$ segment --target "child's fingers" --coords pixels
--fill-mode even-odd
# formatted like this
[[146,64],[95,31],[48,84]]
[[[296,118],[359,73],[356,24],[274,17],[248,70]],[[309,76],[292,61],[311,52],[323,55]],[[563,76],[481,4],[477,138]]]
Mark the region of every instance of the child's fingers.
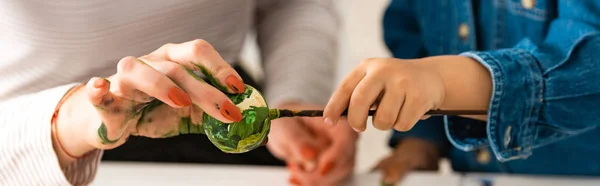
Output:
[[366,124],[370,108],[381,93],[385,85],[373,75],[369,74],[358,83],[351,95],[351,96],[348,108],[348,116],[347,116],[349,124],[357,131],[364,131],[366,128]]
[[382,98],[375,114],[373,117],[373,126],[380,130],[388,130],[393,128],[394,124],[398,118],[399,113],[404,102],[404,94],[405,94],[404,90],[394,87],[389,87],[384,90],[384,94]]
[[424,99],[424,95],[408,92],[406,95],[405,101],[401,109],[397,120],[394,125],[394,129],[398,131],[409,131],[418,121],[431,107],[427,107],[424,103],[425,103]]
[[363,69],[355,69],[344,79],[340,85],[333,94],[324,110],[325,123],[331,124],[335,124],[341,118],[341,114],[348,108],[352,94],[357,86],[361,81],[366,74]]

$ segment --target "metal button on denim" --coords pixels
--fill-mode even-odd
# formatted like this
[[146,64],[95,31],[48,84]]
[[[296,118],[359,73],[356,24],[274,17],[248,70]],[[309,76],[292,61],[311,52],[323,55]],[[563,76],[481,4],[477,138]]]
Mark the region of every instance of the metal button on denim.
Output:
[[469,28],[467,24],[464,23],[459,26],[459,28],[458,33],[461,39],[463,39],[463,40],[467,39],[467,38],[469,34]]
[[521,0],[521,4],[524,8],[528,9],[532,9],[535,6],[536,0]]
[[476,159],[479,164],[485,164],[489,163],[490,159],[491,159],[491,155],[488,149],[484,148],[478,150],[476,155]]
[[504,136],[504,147],[507,148],[511,141],[511,131],[512,127],[510,126],[509,125],[506,129]]

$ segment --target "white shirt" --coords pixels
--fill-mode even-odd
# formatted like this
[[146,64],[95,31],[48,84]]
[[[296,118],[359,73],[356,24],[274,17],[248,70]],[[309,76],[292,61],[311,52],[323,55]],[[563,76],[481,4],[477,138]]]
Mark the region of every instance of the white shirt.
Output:
[[148,53],[167,43],[179,43],[202,38],[212,44],[226,61],[234,63],[238,58],[246,36],[250,32],[256,32],[265,71],[265,95],[271,106],[284,101],[302,101],[321,104],[327,101],[333,81],[333,70],[337,49],[337,18],[331,0],[147,0],[143,1],[129,0],[51,0],[0,0],[0,185],[79,185],[89,183],[93,178],[102,151],[95,152],[61,172],[51,141],[50,119],[58,102],[68,89],[79,83],[84,83],[94,76],[105,77],[115,73],[117,61],[126,56],[140,56]]

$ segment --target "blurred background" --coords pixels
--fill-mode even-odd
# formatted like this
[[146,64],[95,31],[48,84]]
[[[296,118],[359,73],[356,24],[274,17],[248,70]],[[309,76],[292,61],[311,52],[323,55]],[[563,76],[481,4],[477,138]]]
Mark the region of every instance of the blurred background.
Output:
[[[343,0],[337,2],[343,24],[340,36],[340,53],[338,61],[337,83],[365,58],[374,57],[388,57],[390,56],[383,42],[381,24],[381,20],[384,10],[387,6],[388,0]],[[375,129],[370,125],[366,132],[361,135],[359,143],[357,161],[357,172],[363,172],[367,171],[384,156],[390,151],[387,146],[387,141],[391,133],[379,131]],[[251,34],[249,38],[243,53],[243,58],[245,62],[245,67],[258,79],[262,79],[262,72],[259,65],[260,58],[257,54],[257,48],[254,42],[254,38]]]

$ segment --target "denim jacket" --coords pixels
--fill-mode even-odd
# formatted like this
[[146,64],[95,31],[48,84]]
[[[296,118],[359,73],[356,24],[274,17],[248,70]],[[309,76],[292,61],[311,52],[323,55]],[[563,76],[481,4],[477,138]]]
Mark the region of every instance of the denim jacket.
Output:
[[[600,175],[600,95],[600,27],[600,1],[594,0],[392,0],[384,15],[383,21],[385,42],[395,57],[404,59],[449,54],[468,56],[478,61],[489,70],[494,84],[486,123],[457,117],[434,117],[420,122],[409,132],[395,132],[389,144],[394,146],[399,140],[407,136],[418,137],[432,141],[443,149],[457,149],[467,152],[487,148],[503,168],[497,171],[549,174],[573,174]],[[547,170],[531,170],[542,167]]]

